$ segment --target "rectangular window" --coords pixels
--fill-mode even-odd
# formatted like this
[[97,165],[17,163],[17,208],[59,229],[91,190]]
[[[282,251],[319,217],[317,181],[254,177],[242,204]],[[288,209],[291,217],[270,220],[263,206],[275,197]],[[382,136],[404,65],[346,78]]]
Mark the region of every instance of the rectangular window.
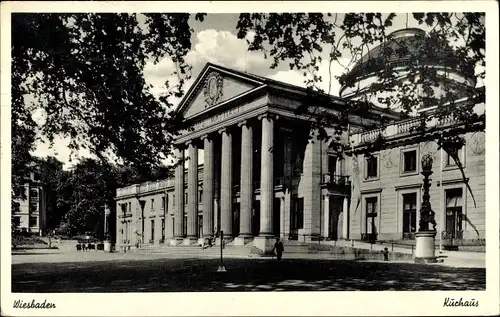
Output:
[[331,176],[336,175],[337,171],[336,169],[337,165],[337,156],[331,155],[329,155],[328,158],[328,172]]
[[[444,152],[444,153],[446,160],[445,159],[446,166],[456,166],[456,163],[454,159],[445,151]],[[462,165],[464,165],[463,158],[463,146],[462,148],[458,150],[458,158],[459,158]]]
[[188,203],[188,193],[185,193],[184,198],[185,202],[184,200],[184,203],[186,206]]
[[463,206],[462,187],[457,189],[446,190],[446,230],[445,234],[447,239],[462,239],[462,228],[463,210]]
[[30,192],[30,200],[33,201],[37,201],[39,198],[38,191],[35,189],[31,189]]
[[38,218],[36,217],[30,217],[29,220],[29,226],[31,227],[35,227],[37,226]]
[[187,215],[184,216],[183,227],[183,234],[184,236],[187,235]]
[[161,230],[162,238],[160,239],[165,240],[165,219],[161,219],[161,224],[162,228]]
[[131,213],[132,211],[131,202],[129,202],[128,205],[128,212]]
[[13,221],[14,226],[19,227],[20,225],[20,217],[15,217],[14,216]]
[[201,203],[202,203],[203,199],[203,190],[200,190],[199,193],[198,202]]
[[403,202],[403,239],[414,239],[414,233],[416,232],[416,228],[417,224],[416,225],[417,209],[416,205],[417,199],[417,193],[412,193],[408,194],[402,194]]
[[151,221],[151,241],[154,241],[155,235],[155,222],[153,218]]
[[162,208],[161,206],[162,210],[165,210],[165,205],[166,207],[165,202],[166,201],[165,197],[162,197]]
[[151,199],[151,212],[153,212],[155,207],[154,204],[155,204],[155,200],[153,199]]
[[366,198],[366,212],[367,216],[372,216],[377,213],[377,197],[369,197],[371,198]]
[[36,202],[30,202],[29,206],[30,212],[34,213],[38,212],[38,202],[34,201]]
[[175,195],[172,195],[172,205],[175,206]]
[[374,156],[366,158],[366,177],[369,178],[376,178],[378,175],[378,161],[377,157]]
[[412,151],[407,151],[403,152],[403,172],[405,173],[412,172],[416,172],[417,168],[417,151],[415,150],[410,150]]

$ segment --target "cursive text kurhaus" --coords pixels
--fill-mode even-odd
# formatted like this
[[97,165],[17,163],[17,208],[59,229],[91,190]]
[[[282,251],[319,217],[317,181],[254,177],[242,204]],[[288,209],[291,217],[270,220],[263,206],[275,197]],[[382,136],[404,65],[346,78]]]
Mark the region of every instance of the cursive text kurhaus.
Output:
[[463,300],[463,298],[456,299],[448,297],[446,297],[443,304],[443,307],[479,307],[479,303],[476,299]]

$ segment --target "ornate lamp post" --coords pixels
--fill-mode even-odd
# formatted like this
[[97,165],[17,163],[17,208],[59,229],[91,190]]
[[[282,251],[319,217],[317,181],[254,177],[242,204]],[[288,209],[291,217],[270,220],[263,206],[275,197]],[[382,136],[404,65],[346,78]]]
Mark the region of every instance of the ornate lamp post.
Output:
[[[423,194],[420,214],[419,229],[415,236],[416,238],[416,244],[415,263],[433,263],[437,261],[435,255],[435,249],[436,223],[434,217],[434,213],[431,208],[429,190],[430,186],[431,186],[429,177],[432,173],[432,167],[433,159],[431,154],[425,154],[421,160],[422,170],[421,174],[424,176],[423,185]],[[432,230],[429,226],[429,223],[433,225]]]

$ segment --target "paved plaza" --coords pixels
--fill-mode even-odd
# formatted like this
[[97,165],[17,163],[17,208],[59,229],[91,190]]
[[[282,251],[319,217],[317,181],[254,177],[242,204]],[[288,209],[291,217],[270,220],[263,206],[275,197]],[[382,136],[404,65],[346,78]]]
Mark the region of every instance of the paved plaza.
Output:
[[389,290],[484,290],[486,286],[485,268],[472,267],[454,267],[443,265],[426,265],[402,262],[335,260],[309,254],[295,255],[279,262],[271,258],[233,258],[225,259],[226,273],[217,273],[219,259],[212,256],[203,256],[202,252],[195,258],[187,258],[179,254],[159,254],[84,252],[60,252],[48,250],[31,251],[12,255],[12,292],[155,292],[226,291],[343,291],[362,290],[366,291]]

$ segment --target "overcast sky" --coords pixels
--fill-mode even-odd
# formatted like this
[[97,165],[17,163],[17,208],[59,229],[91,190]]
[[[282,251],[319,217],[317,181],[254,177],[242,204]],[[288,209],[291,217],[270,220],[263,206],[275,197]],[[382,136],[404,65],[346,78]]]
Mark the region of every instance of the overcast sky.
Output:
[[[186,88],[190,87],[206,63],[210,62],[239,70],[245,71],[303,87],[304,77],[299,72],[289,70],[288,63],[284,62],[277,69],[270,69],[271,59],[265,59],[261,52],[248,52],[246,42],[236,37],[236,29],[238,14],[209,14],[202,23],[192,19],[190,24],[194,31],[192,37],[192,49],[186,56],[187,63],[192,66],[192,78],[187,83]],[[164,83],[168,79],[171,85],[176,83],[176,78],[170,76],[175,66],[167,56],[157,64],[148,63],[144,71],[145,80],[155,87],[151,90],[156,96],[165,90]],[[70,162],[70,151],[68,147],[69,139],[56,138],[54,146],[50,147],[48,143],[39,142],[33,154],[41,157],[51,155],[56,157],[65,164],[66,169],[78,162],[78,157],[89,156],[89,152],[82,150]],[[393,25],[389,31],[393,31],[406,27],[406,14],[398,14],[394,20]],[[328,92],[328,63],[324,62],[321,66],[319,74],[324,78],[321,88]],[[332,78],[330,94],[337,95],[340,87],[336,79]],[[341,75],[345,69],[336,62],[332,68],[332,75]],[[410,14],[408,21],[408,27],[418,27],[417,23]],[[341,23],[344,15],[340,13],[337,21]],[[178,103],[179,99],[173,102]]]

